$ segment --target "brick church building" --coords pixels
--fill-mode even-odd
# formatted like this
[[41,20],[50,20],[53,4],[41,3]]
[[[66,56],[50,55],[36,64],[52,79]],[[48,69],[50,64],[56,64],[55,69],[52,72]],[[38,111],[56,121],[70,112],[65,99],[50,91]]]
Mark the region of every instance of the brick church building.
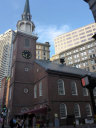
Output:
[[86,88],[82,88],[81,83],[81,77],[88,74],[93,77],[96,78],[96,74],[94,73],[90,73],[84,70],[75,68],[73,67],[69,67],[63,64],[55,64],[49,61],[45,60],[36,60],[36,40],[39,38],[33,33],[35,27],[34,23],[31,21],[31,17],[29,5],[29,0],[26,0],[24,11],[22,15],[22,20],[18,21],[17,26],[17,33],[13,43],[13,58],[11,72],[11,79],[10,83],[9,100],[8,113],[8,117],[11,117],[15,115],[20,115],[31,113],[29,114],[34,114],[39,118],[43,120],[47,120],[50,125],[54,125],[54,122],[55,118],[58,118],[61,126],[62,125],[67,124],[67,119],[69,115],[74,115],[77,124],[83,121],[83,122],[87,123],[90,120],[94,121],[93,120],[93,111],[91,103],[90,95],[87,89]]

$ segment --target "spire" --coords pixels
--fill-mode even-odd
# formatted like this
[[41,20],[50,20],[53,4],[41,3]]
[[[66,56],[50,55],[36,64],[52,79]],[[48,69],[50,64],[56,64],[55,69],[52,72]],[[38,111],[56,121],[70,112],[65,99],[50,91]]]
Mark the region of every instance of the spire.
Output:
[[22,15],[22,20],[26,20],[31,21],[31,16],[30,11],[29,0],[26,0],[24,11]]

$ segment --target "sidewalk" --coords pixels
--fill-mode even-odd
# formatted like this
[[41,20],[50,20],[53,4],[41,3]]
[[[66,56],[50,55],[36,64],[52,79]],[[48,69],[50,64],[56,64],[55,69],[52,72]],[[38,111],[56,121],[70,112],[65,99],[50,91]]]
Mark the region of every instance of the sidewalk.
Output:
[[[10,126],[6,125],[4,125],[4,128],[10,128]],[[2,128],[2,125],[0,123],[0,128]]]

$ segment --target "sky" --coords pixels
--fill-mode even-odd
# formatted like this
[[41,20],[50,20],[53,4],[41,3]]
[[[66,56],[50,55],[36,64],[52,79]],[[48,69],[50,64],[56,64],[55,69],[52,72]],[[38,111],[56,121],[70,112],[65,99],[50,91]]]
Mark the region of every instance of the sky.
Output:
[[[88,4],[82,0],[29,0],[30,6],[30,11],[32,16],[32,20],[34,23],[36,27],[35,29],[35,33],[38,34],[38,38],[39,37],[37,41],[42,43],[47,42],[49,42],[51,46],[50,49],[50,56],[54,55],[55,54],[54,45],[54,38],[59,35],[76,29],[87,25],[92,23],[95,22],[91,11],[89,8]],[[25,0],[0,0],[0,35],[9,29],[16,30],[16,25],[18,20],[21,20],[21,14],[23,13],[25,4]]]

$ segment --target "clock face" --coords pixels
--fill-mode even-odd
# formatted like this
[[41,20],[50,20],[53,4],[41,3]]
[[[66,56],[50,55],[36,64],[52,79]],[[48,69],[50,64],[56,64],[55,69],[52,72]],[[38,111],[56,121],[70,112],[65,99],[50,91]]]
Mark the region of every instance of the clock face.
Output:
[[26,50],[25,49],[22,53],[22,56],[26,59],[30,59],[31,57],[32,56],[30,51]]

